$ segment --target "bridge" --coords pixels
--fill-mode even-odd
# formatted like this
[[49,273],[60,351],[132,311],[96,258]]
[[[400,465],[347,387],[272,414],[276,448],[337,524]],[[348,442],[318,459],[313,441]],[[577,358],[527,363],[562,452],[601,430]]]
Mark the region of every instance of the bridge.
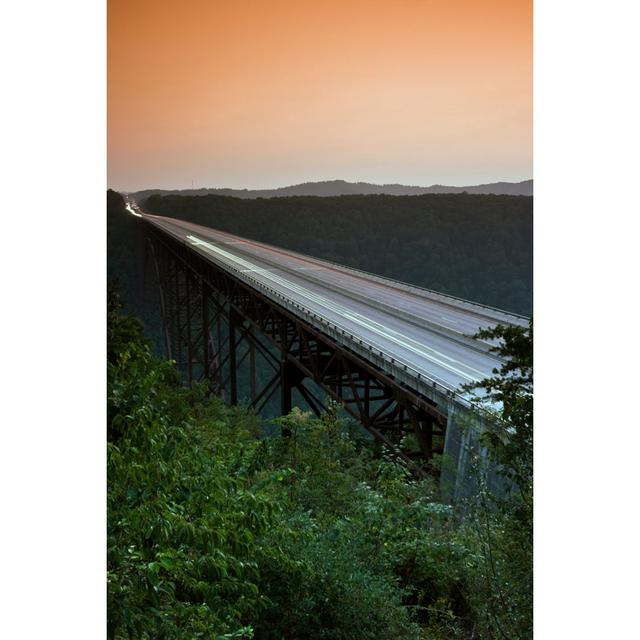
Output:
[[[369,432],[418,473],[423,473],[434,455],[444,453],[452,460],[454,484],[464,462],[464,434],[458,417],[473,408],[472,398],[459,387],[488,377],[502,362],[490,349],[490,343],[472,337],[480,329],[502,324],[528,327],[528,318],[374,275],[181,220],[146,214],[131,200],[126,206],[144,225],[158,278],[167,356],[176,361],[189,383],[200,379],[233,404],[243,401],[258,412],[277,398],[281,414],[287,413],[301,400],[317,414],[322,413],[327,398],[333,398]],[[412,435],[415,449],[399,446]]]

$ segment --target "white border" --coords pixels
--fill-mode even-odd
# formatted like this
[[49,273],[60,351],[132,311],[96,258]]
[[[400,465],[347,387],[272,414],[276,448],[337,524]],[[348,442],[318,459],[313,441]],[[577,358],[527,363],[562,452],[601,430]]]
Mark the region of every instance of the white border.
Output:
[[[54,3],[42,1],[7,4],[0,27],[0,46],[4,91],[2,124],[3,190],[2,311],[1,317],[3,398],[0,461],[3,512],[0,545],[4,553],[3,580],[6,590],[0,629],[1,637],[103,637],[105,608],[104,301],[105,284],[105,6],[102,1],[68,0]],[[636,635],[638,496],[637,359],[638,185],[638,5],[630,1],[592,2],[536,0],[535,48],[536,578],[536,636],[540,638],[627,638]]]
[[105,460],[105,293],[106,85],[106,14],[104,1],[70,0],[57,1],[6,2],[0,23],[0,54],[3,90],[0,147],[2,155],[2,312],[0,316],[2,395],[0,467],[2,494],[1,538],[3,599],[0,637],[87,639],[105,636],[106,501]]
[[535,5],[534,134],[535,304],[535,629],[537,638],[629,638],[637,636],[638,521],[638,418],[636,414],[638,346],[637,310],[638,238],[638,90],[638,3],[627,1],[600,2],[537,0]]

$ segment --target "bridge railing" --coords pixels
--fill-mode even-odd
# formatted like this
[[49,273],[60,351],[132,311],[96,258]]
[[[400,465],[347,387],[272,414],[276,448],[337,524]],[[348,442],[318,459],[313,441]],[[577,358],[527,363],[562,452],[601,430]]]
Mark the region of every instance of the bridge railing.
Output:
[[[387,313],[392,313],[396,316],[414,325],[445,337],[466,347],[482,353],[491,355],[492,344],[474,338],[470,335],[430,321],[427,319],[377,299],[366,296],[327,281],[315,275],[310,271],[306,271],[304,278],[317,283],[334,292],[345,295]],[[280,264],[276,260],[261,255],[260,260],[283,270],[293,272],[293,268]],[[256,257],[250,251],[246,251],[239,247],[234,247],[235,252],[248,257]],[[349,269],[343,268],[342,270],[348,273]],[[379,280],[383,279],[375,277]]]
[[[494,315],[482,314],[480,310],[484,310],[494,312],[502,316],[513,318],[516,324],[521,324],[523,320],[529,322],[529,317],[482,303],[447,294],[416,285],[411,284],[389,277],[376,275],[370,272],[301,253],[280,247],[276,247],[267,243],[241,238],[243,240],[248,240],[283,253],[306,260],[317,261],[328,265],[332,268],[347,273],[352,273],[387,286],[391,283],[393,287],[411,294],[474,312],[495,321],[499,319]],[[216,232],[233,237],[239,237],[229,233],[215,229]],[[237,247],[235,249],[246,254],[241,248]]]
[[310,311],[304,307],[275,289],[257,280],[241,270],[203,251],[185,240],[180,236],[160,227],[163,231],[168,233],[186,247],[198,253],[228,272],[232,273],[235,277],[267,295],[271,299],[325,333],[341,344],[383,369],[389,370],[399,380],[410,385],[428,397],[435,392],[448,402],[454,402],[468,408],[479,407],[467,396],[434,376],[426,374],[381,348],[357,337],[347,328],[325,318],[320,314]]

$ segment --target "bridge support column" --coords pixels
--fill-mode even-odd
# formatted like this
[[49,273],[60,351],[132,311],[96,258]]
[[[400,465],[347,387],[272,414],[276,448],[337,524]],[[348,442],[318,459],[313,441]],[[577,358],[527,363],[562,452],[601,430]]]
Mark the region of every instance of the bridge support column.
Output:
[[[293,407],[293,389],[297,387],[301,384],[303,377],[300,371],[286,359],[281,360],[280,375],[281,407],[281,415],[286,415],[290,413]],[[286,437],[290,436],[291,432],[286,429],[282,429],[282,435]]]
[[230,404],[235,405],[238,403],[237,370],[237,349],[238,343],[236,335],[236,331],[238,323],[237,314],[230,308],[228,319],[229,341],[229,384]]
[[281,396],[281,412],[283,416],[291,412],[292,408],[292,395],[293,389],[299,381],[297,369],[290,364],[286,359],[281,361],[281,374],[280,378]]
[[201,283],[201,309],[202,335],[203,379],[209,382],[211,378],[210,361],[210,342],[209,319],[209,305],[208,301],[209,291],[203,279]]
[[254,340],[249,340],[249,365],[250,387],[250,401],[253,406],[256,398],[256,353],[255,344]]
[[188,385],[191,386],[193,382],[193,354],[192,331],[191,295],[190,276],[191,274],[185,271],[185,295],[186,317],[186,327],[187,365],[187,377]]
[[[420,410],[411,409],[409,412],[409,418],[421,452],[425,460],[430,460],[434,453],[434,430],[435,422],[432,416]],[[441,451],[435,451],[435,453],[441,453]]]
[[[164,251],[159,254],[151,238],[147,237],[146,245],[152,258],[159,292],[159,300],[162,323],[166,359],[172,359],[172,353],[168,323],[168,315],[166,289],[166,266],[168,259],[168,252]],[[164,265],[160,264],[162,260]]]
[[[175,360],[186,381],[209,380],[211,391],[220,393],[224,387],[227,401],[236,404],[246,398],[255,412],[269,415],[290,413],[294,403],[293,388],[297,388],[300,396],[316,413],[322,413],[324,401],[319,399],[323,394],[340,403],[345,413],[362,424],[376,438],[419,475],[434,469],[419,464],[443,450],[445,432],[449,417],[436,403],[442,401],[436,393],[436,400],[388,373],[382,358],[375,351],[358,355],[340,343],[330,326],[321,327],[304,315],[250,285],[169,235],[150,221],[146,223],[158,267],[168,355]],[[406,434],[413,434],[418,443],[407,451],[402,440]],[[280,384],[280,403],[276,396]]]
[[171,279],[173,286],[172,296],[171,325],[173,335],[172,340],[174,347],[174,358],[179,368],[182,366],[182,350],[180,324],[181,309],[180,298],[180,274],[177,259],[173,259],[171,265],[172,270]]

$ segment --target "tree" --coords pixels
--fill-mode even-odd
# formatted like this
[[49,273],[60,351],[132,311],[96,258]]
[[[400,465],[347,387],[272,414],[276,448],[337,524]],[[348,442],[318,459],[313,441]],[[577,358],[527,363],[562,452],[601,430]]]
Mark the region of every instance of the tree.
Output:
[[480,488],[468,520],[476,534],[482,559],[481,572],[483,579],[476,589],[476,608],[483,613],[488,627],[493,630],[489,637],[516,639],[532,637],[533,535],[533,320],[528,327],[500,326],[479,332],[476,337],[499,341],[493,350],[506,360],[500,369],[494,369],[493,376],[482,381],[477,386],[466,386],[467,391],[478,387],[485,392],[485,398],[502,407],[499,414],[482,435],[481,440],[489,454],[489,459],[496,465],[507,482],[504,495],[498,495],[488,492],[480,473]]
[[485,398],[502,407],[499,417],[483,435],[483,442],[500,466],[503,474],[519,491],[521,497],[528,502],[532,494],[533,464],[533,322],[531,318],[528,329],[517,326],[509,326],[499,325],[494,328],[480,331],[475,337],[486,340],[497,340],[499,344],[491,349],[506,360],[500,369],[493,369],[494,375],[481,381],[477,386],[467,385],[467,389],[481,388],[485,393]]
[[108,333],[109,343],[107,418],[108,437],[107,554],[108,638],[164,638],[168,640],[204,637],[216,639],[252,637],[251,623],[265,603],[256,584],[258,576],[259,537],[271,527],[276,508],[263,489],[255,491],[236,470],[244,464],[247,448],[253,448],[254,438],[247,427],[255,420],[238,409],[225,407],[220,399],[207,399],[204,387],[184,388],[178,382],[172,363],[154,359],[136,320],[117,313],[122,304],[112,288],[109,295]]

